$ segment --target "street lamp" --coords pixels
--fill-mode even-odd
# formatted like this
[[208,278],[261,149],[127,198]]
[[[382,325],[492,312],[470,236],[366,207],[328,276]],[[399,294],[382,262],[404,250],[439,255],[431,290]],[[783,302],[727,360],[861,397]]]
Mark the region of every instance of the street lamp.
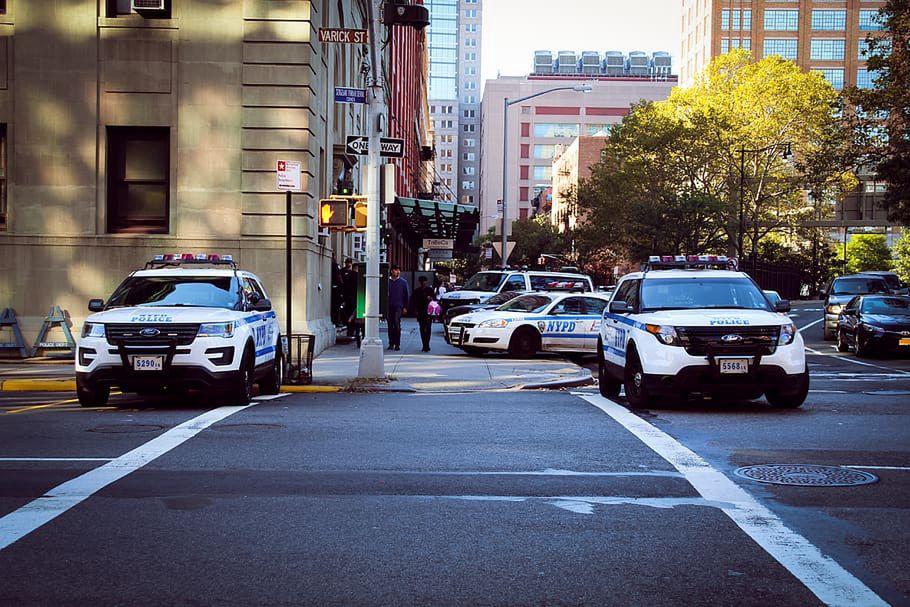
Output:
[[[785,160],[792,156],[791,145],[790,141],[772,144],[763,148],[753,149],[739,148],[740,161],[739,168],[740,173],[739,194],[739,224],[737,248],[737,252],[741,260],[744,254],[743,249],[743,243],[745,227],[745,219],[744,215],[745,203],[745,157],[746,153],[755,154],[775,149],[779,147],[783,147],[782,156]],[[757,243],[753,242],[753,253],[752,268],[753,276],[757,271]],[[756,215],[755,222],[759,221]]]
[[586,93],[594,90],[590,84],[555,87],[513,100],[506,97],[503,101],[503,162],[502,201],[503,205],[501,231],[501,251],[502,267],[505,268],[508,255],[507,240],[508,228],[508,202],[507,198],[508,184],[508,108],[512,105],[546,94],[563,90]]

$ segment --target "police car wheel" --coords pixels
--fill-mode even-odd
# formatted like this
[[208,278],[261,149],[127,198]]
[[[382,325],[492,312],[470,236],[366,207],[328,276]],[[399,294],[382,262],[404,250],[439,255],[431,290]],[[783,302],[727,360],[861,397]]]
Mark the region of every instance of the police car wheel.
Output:
[[279,393],[283,379],[283,359],[280,349],[276,351],[276,355],[274,359],[272,368],[263,379],[258,382],[259,391],[261,394],[272,395]]
[[538,333],[533,329],[525,327],[517,330],[513,335],[510,341],[508,349],[510,354],[519,358],[531,358],[536,354],[540,347],[540,338]]
[[623,383],[627,402],[631,408],[640,408],[648,406],[652,400],[644,385],[644,380],[642,368],[637,353],[633,350],[627,354],[624,379]]
[[252,400],[253,378],[254,374],[252,353],[248,348],[244,353],[240,367],[237,372],[236,385],[233,391],[228,397],[237,404],[244,405],[248,404]]
[[622,385],[619,381],[615,380],[607,371],[606,364],[603,354],[602,346],[598,342],[598,349],[599,353],[598,358],[598,382],[600,394],[605,397],[614,397],[618,396]]
[[794,391],[784,393],[776,391],[769,391],[765,393],[766,398],[771,406],[777,408],[798,408],[803,404],[808,394],[809,386],[809,375],[807,370],[797,378],[797,386]]
[[78,401],[82,407],[105,406],[108,401],[110,393],[110,386],[106,385],[98,385],[80,381],[78,378],[76,384]]

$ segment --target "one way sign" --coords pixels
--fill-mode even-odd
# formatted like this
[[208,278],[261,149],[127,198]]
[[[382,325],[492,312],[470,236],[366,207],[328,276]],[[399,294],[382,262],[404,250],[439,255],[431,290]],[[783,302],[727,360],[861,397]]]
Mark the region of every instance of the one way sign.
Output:
[[[392,157],[399,158],[403,157],[404,147],[404,140],[397,138],[380,138],[380,157]],[[369,151],[368,138],[364,136],[346,136],[346,149],[348,153],[356,155],[368,155]]]

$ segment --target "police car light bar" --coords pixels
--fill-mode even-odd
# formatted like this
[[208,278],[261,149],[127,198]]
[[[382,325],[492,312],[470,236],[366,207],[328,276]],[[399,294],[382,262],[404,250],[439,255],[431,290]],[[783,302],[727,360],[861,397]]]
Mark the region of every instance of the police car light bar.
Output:
[[146,269],[155,266],[176,266],[188,264],[229,265],[236,268],[232,255],[227,255],[200,253],[170,253],[166,254],[158,254],[153,257],[153,260],[146,263]]
[[736,260],[723,255],[665,255],[661,256],[655,255],[650,255],[646,263],[642,264],[644,271],[659,269],[703,269],[707,268],[724,269],[736,269]]

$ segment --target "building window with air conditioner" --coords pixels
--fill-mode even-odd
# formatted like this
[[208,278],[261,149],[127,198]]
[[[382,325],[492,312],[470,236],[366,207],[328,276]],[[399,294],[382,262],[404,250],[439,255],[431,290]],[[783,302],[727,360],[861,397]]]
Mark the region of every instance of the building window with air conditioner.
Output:
[[112,233],[169,233],[170,155],[170,135],[168,127],[107,127],[107,232]]
[[147,18],[163,18],[167,19],[171,18],[171,4],[172,0],[105,0],[106,4],[106,16],[110,18],[124,16],[132,14],[138,14]]

